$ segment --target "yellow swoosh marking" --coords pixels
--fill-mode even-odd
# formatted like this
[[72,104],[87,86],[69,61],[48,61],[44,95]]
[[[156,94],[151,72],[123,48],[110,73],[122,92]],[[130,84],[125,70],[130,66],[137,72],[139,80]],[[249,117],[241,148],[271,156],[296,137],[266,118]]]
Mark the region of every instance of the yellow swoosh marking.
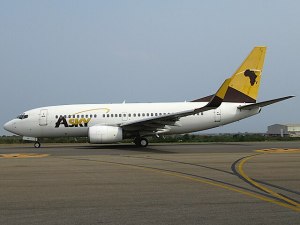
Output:
[[78,114],[92,111],[101,110],[105,110],[107,114],[110,110],[109,108],[94,108],[96,109],[92,109],[81,111],[73,114]]

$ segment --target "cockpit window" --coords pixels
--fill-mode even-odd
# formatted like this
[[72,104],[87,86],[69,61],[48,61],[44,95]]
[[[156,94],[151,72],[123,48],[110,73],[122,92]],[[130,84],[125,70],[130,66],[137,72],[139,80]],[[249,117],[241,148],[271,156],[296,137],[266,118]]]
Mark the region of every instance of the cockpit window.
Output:
[[16,117],[19,119],[24,119],[28,118],[28,115],[24,114],[22,114]]

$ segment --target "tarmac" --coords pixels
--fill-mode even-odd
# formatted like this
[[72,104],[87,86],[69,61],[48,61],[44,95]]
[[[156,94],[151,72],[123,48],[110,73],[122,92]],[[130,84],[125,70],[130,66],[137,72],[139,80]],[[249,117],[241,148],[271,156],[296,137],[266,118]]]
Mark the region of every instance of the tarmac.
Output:
[[0,224],[6,225],[17,224],[116,224],[211,224],[286,224],[300,224],[300,142],[258,142],[256,143],[214,143],[192,144],[151,144],[146,148],[140,148],[129,144],[111,145],[67,144],[45,144],[39,149],[33,148],[32,144],[16,145],[0,145]]

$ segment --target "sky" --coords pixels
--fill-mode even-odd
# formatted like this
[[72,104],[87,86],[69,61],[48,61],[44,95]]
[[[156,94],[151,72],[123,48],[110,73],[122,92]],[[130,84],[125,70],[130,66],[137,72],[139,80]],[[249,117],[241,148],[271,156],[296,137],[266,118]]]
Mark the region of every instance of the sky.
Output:
[[52,0],[46,1],[40,0],[32,1],[0,0],[0,71],[1,83],[0,94],[1,98],[0,111],[0,135],[10,134],[1,127],[4,123],[26,110],[43,106],[82,103],[108,103],[133,102],[175,102],[195,99],[215,93],[224,80],[232,75],[254,46],[263,45],[268,47],[258,101],[262,101],[294,94],[298,97],[266,107],[259,115],[225,126],[204,132],[222,133],[233,132],[266,132],[267,126],[277,123],[299,123],[300,93],[299,55],[300,51],[300,18],[299,13],[300,1],[255,0],[249,1],[228,0],[224,1],[209,0],[205,1],[154,0],[148,1],[139,0],[133,1],[120,0],[104,1],[99,0],[71,1]]

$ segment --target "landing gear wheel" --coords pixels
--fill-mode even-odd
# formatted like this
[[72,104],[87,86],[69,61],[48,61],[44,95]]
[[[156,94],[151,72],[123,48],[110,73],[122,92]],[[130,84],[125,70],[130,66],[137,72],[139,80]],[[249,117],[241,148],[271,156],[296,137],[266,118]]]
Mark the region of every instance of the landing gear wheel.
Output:
[[148,141],[146,138],[136,138],[134,141],[135,144],[140,147],[147,147],[149,142]]
[[40,142],[39,143],[38,141],[34,143],[34,147],[36,148],[40,148],[41,145]]
[[149,142],[148,141],[146,138],[141,138],[140,141],[140,146],[143,147],[147,147]]

